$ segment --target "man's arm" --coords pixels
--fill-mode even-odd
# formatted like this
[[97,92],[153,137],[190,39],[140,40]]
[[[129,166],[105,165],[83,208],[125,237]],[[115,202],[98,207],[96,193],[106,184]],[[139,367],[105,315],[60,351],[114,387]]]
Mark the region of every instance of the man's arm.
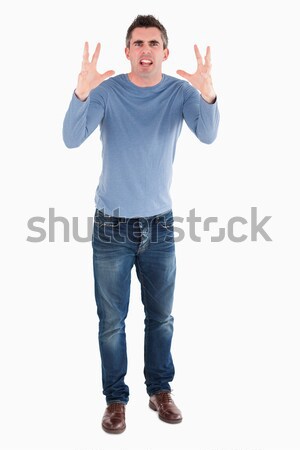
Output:
[[81,71],[78,77],[77,85],[63,123],[63,138],[65,145],[69,148],[77,147],[92,133],[102,120],[104,113],[104,103],[103,99],[99,93],[95,92],[95,88],[101,84],[105,79],[113,75],[114,71],[111,70],[101,74],[97,72],[97,64],[101,47],[99,42],[97,46],[90,63],[89,58],[89,47],[87,42],[85,42]]
[[216,98],[213,104],[211,104],[205,101],[198,91],[190,85],[186,85],[186,88],[184,92],[183,117],[188,126],[202,143],[211,144],[216,139],[219,123],[219,112]]
[[217,135],[219,120],[219,112],[217,104],[217,97],[213,87],[211,75],[211,54],[210,47],[207,47],[204,64],[198,47],[194,44],[194,49],[197,62],[197,68],[195,74],[190,74],[182,70],[178,70],[177,73],[188,81],[192,86],[187,87],[184,94],[183,116],[189,128],[193,131],[200,141],[209,144],[213,142]]
[[101,97],[95,92],[93,90],[85,101],[80,101],[74,92],[68,109],[65,116],[63,124],[63,138],[65,145],[69,148],[74,148],[78,147],[87,139],[100,123],[104,115],[104,102],[101,102]]

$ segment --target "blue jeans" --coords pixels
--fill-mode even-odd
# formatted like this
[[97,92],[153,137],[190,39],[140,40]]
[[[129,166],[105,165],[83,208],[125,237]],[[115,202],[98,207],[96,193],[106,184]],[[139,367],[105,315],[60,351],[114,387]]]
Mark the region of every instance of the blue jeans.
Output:
[[166,213],[146,218],[123,218],[105,215],[100,211],[96,209],[94,220],[94,225],[92,242],[93,250],[93,262],[95,286],[95,296],[99,321],[99,345],[101,358],[103,393],[106,397],[107,404],[115,402],[128,403],[129,389],[124,380],[127,370],[127,359],[125,325],[125,321],[128,311],[130,293],[131,271],[134,264],[141,286],[141,298],[144,306],[145,318],[144,353],[144,375],[148,394],[171,390],[169,384],[174,378],[174,368],[171,352],[171,344],[173,332],[173,318],[171,314],[173,301],[176,268],[175,249],[173,229],[173,215],[171,210]]

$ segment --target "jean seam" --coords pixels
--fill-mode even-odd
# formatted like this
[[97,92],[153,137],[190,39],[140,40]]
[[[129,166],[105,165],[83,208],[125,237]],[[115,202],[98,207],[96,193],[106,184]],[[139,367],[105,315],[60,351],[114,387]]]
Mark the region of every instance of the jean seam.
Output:
[[[146,327],[144,334],[144,374],[146,378],[146,370],[145,372],[146,366],[146,359],[145,357],[147,353],[148,349],[148,338],[147,333],[148,335],[147,329]],[[139,273],[142,292],[146,293],[144,292],[146,291],[144,283],[144,275],[139,262],[137,258],[136,263]],[[145,303],[144,305],[145,311],[145,320],[146,318],[146,295],[144,295],[144,299]]]

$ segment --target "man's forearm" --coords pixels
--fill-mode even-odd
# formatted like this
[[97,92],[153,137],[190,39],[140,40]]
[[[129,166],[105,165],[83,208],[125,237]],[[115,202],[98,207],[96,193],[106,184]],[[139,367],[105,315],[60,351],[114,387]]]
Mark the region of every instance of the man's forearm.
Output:
[[69,148],[75,148],[81,145],[81,144],[86,138],[87,131],[86,133],[87,110],[89,101],[86,98],[86,101],[82,101],[78,99],[74,91],[74,93],[68,109],[65,116],[63,124],[63,138],[65,145]]

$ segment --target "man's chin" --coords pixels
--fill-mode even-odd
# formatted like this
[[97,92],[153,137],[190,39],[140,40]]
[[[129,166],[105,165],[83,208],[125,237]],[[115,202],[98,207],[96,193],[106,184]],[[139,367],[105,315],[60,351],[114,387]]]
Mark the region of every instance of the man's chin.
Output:
[[139,73],[148,75],[149,74],[150,74],[154,72],[152,67],[150,66],[148,67],[144,67],[142,66],[139,71]]
[[153,67],[151,66],[147,67],[141,67],[139,71],[139,76],[145,77],[147,78],[155,76],[155,71]]

